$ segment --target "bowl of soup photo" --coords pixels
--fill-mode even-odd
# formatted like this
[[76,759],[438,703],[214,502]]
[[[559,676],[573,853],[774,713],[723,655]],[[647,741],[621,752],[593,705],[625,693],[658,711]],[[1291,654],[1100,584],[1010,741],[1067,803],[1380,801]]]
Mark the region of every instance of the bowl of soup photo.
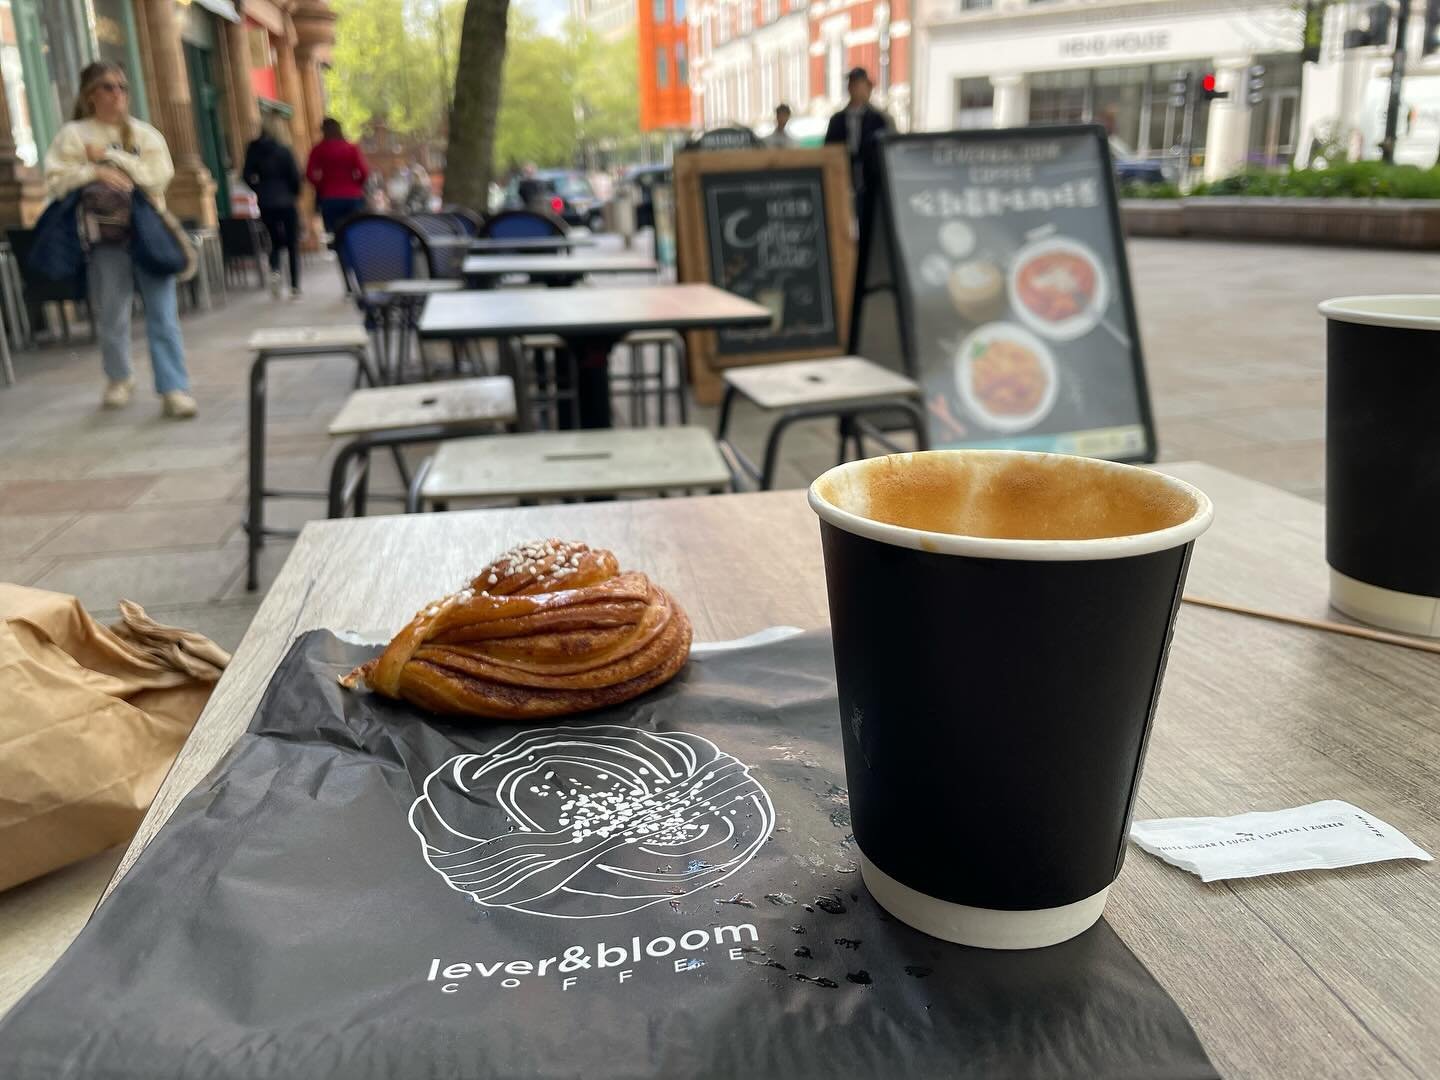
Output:
[[955,364],[957,390],[966,409],[979,424],[995,432],[1012,434],[1032,428],[1048,415],[1055,403],[1058,387],[1057,372],[1053,357],[1045,344],[1023,327],[1012,323],[994,322],[978,328],[961,342]]
[[1085,245],[1067,238],[1047,238],[1022,249],[1011,263],[1008,285],[1012,308],[1029,328],[1052,340],[1070,340],[1089,332],[1100,320],[1108,304],[1108,283],[1097,256]]

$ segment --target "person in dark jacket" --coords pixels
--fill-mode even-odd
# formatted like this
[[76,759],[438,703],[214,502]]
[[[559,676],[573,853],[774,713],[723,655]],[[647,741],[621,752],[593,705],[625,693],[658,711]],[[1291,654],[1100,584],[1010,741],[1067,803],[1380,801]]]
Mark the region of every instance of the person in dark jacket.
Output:
[[256,195],[262,221],[268,230],[271,242],[269,257],[271,292],[278,299],[281,293],[282,283],[279,271],[280,249],[285,248],[288,253],[291,299],[300,298],[300,278],[299,227],[296,206],[301,180],[296,161],[285,140],[287,134],[283,120],[272,114],[263,119],[260,135],[247,146],[243,176]]
[[873,165],[869,159],[868,153],[879,134],[896,129],[894,123],[887,113],[869,104],[873,86],[864,67],[856,67],[847,74],[849,101],[846,107],[833,115],[830,119],[824,140],[826,144],[844,144],[847,148],[852,168],[852,179],[857,217],[866,188],[871,186]]

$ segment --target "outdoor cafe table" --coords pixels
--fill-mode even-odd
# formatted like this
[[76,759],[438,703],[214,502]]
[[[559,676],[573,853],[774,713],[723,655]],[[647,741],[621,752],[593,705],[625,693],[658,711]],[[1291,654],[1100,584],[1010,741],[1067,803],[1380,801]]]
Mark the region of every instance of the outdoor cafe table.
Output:
[[429,297],[417,325],[422,338],[449,339],[495,338],[504,341],[518,336],[549,334],[563,339],[576,360],[578,371],[577,400],[581,428],[602,428],[612,426],[608,367],[610,350],[629,333],[644,330],[684,330],[765,325],[773,318],[770,311],[758,304],[707,284],[583,288],[558,292],[541,288],[457,292]]
[[533,282],[568,283],[590,275],[631,274],[654,274],[659,266],[653,258],[637,254],[581,252],[567,255],[509,254],[471,255],[465,258],[462,271],[468,285],[480,286],[510,275],[525,275]]
[[[1107,919],[1184,1010],[1221,1075],[1307,1079],[1440,1076],[1440,879],[1431,863],[1398,862],[1208,885],[1131,847],[1108,904]],[[245,729],[273,672],[295,635],[314,628],[391,632],[501,551],[534,537],[570,537],[615,550],[624,565],[645,571],[671,590],[693,620],[697,640],[730,639],[779,623],[821,629],[828,621],[818,528],[800,490],[321,522],[308,524],[121,862],[117,881],[177,806]],[[1137,817],[1226,814],[1343,798],[1380,817],[1432,852],[1440,845],[1435,793],[1440,783],[1440,661],[1432,654],[1185,605],[1180,614],[1137,809]],[[1203,488],[1216,503],[1215,525],[1197,544],[1188,589],[1195,594],[1311,616],[1326,614],[1322,506],[1203,465],[1174,465],[1165,469]],[[984,678],[957,657],[957,675]]]
[[567,235],[561,236],[503,238],[487,237],[435,237],[426,239],[430,246],[463,247],[469,252],[480,253],[513,252],[535,253],[572,251],[576,247],[594,247],[598,241],[592,236]]

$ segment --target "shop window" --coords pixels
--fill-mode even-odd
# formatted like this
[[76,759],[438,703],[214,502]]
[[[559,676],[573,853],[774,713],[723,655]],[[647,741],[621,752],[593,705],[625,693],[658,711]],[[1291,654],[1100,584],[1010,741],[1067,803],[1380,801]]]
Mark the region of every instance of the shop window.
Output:
[[675,44],[675,59],[676,81],[677,86],[686,86],[688,82],[688,63],[686,46],[682,41]]
[[131,0],[91,0],[91,23],[99,59],[120,65],[125,69],[130,87],[130,108],[132,113],[142,119],[148,119],[148,106],[138,48]]
[[667,0],[654,0],[653,5],[653,16],[654,22],[658,25],[665,24],[668,20]]
[[1029,75],[1029,120],[1031,124],[1079,123],[1090,120],[1089,70],[1076,71],[1044,72]]
[[669,68],[667,51],[663,46],[656,49],[656,87],[663,89],[669,86]]
[[994,90],[988,76],[955,79],[955,104],[954,127],[958,129],[985,129],[993,126],[993,106]]
[[990,9],[993,5],[993,0],[961,0],[960,7],[962,11],[976,11]]
[[685,21],[686,11],[686,5],[685,0],[673,0],[673,19],[676,24],[681,24]]

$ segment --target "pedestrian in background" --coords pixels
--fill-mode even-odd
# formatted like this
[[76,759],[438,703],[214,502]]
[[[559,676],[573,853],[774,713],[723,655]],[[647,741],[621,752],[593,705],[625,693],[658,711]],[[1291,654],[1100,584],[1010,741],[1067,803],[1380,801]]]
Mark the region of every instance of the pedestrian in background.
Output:
[[317,202],[326,231],[333,236],[342,221],[365,208],[365,185],[371,171],[358,145],[345,140],[340,122],[328,116],[322,122],[322,140],[312,148],[307,162],[306,177],[315,189]]
[[784,149],[794,146],[794,141],[786,129],[791,116],[791,110],[787,104],[780,103],[775,110],[775,126],[773,131],[762,140],[764,145],[769,148]]
[[847,74],[848,105],[830,118],[825,137],[825,144],[841,144],[846,145],[851,164],[856,213],[859,217],[865,191],[873,185],[873,165],[869,151],[881,133],[895,130],[894,122],[887,113],[870,104],[873,87],[867,72],[863,67],[855,67]]
[[256,195],[261,219],[270,235],[270,285],[272,296],[278,299],[281,295],[280,252],[284,248],[288,255],[290,295],[293,300],[300,298],[300,277],[299,226],[296,204],[300,189],[300,175],[295,159],[288,145],[284,121],[273,113],[263,119],[259,136],[248,145],[244,164],[244,178]]
[[130,349],[131,312],[137,286],[143,299],[146,329],[155,388],[161,397],[164,416],[180,419],[196,416],[196,403],[191,395],[178,319],[175,275],[155,275],[133,262],[129,247],[129,212],[134,189],[138,187],[158,210],[165,210],[164,195],[175,170],[164,138],[155,128],[129,115],[129,85],[124,71],[117,63],[95,62],[83,69],[72,121],[62,126],[46,153],[44,172],[49,197],[59,199],[79,189],[88,242],[88,298],[107,382],[101,404],[114,410],[128,404],[134,391]]

